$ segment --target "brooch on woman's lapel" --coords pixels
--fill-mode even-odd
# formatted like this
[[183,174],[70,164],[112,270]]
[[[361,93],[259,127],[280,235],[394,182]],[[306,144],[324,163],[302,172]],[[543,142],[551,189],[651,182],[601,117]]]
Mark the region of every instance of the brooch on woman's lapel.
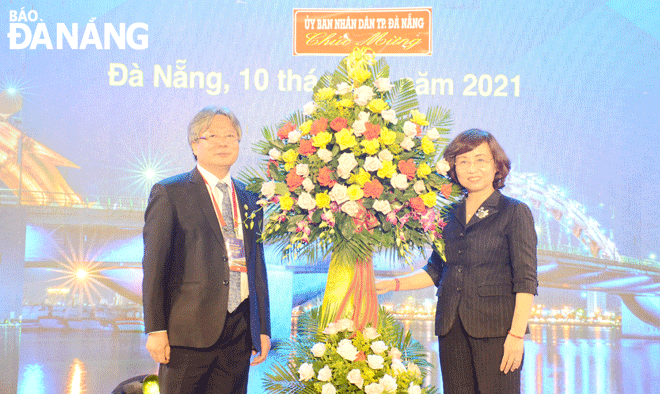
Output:
[[480,207],[475,214],[479,219],[483,219],[485,217],[489,214],[489,212],[488,210],[483,208],[484,207]]

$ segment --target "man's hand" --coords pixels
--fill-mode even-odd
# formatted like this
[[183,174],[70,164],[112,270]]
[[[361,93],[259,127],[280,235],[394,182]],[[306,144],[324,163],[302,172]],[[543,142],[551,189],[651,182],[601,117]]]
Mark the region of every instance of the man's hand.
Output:
[[156,331],[148,334],[148,338],[146,344],[146,348],[149,352],[153,360],[157,362],[157,363],[166,364],[170,361],[170,349],[168,335],[166,331]]
[[261,352],[257,354],[256,350],[252,350],[252,355],[255,356],[253,360],[250,364],[251,366],[255,366],[265,361],[267,357],[270,350],[271,344],[270,337],[261,333],[260,337],[261,345]]

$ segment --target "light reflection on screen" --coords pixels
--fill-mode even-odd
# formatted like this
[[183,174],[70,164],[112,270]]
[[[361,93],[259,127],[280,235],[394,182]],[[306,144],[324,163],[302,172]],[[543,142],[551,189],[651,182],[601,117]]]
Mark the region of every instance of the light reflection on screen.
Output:
[[30,364],[25,367],[23,375],[23,380],[19,384],[18,394],[46,394],[46,389],[43,368],[40,364]]
[[85,385],[85,381],[86,369],[84,364],[78,359],[74,359],[72,364],[70,368],[68,381],[67,386],[67,394],[82,394],[86,392]]

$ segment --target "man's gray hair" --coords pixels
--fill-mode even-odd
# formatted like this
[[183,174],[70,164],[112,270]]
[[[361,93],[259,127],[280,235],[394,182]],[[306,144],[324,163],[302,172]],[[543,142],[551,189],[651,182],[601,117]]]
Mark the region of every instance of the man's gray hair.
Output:
[[198,112],[188,125],[188,138],[190,146],[194,142],[198,141],[201,134],[205,132],[209,128],[213,118],[217,115],[226,116],[231,122],[238,136],[240,142],[242,135],[242,130],[239,122],[235,115],[229,109],[213,106],[209,106]]

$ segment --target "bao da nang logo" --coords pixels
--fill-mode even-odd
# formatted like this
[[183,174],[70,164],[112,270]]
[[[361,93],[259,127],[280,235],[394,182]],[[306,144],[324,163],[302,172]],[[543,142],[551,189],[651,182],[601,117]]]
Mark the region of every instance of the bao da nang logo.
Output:
[[87,24],[70,23],[72,24],[59,23],[48,25],[40,19],[37,11],[33,9],[28,11],[23,8],[19,10],[9,10],[9,31],[7,35],[9,42],[9,49],[17,50],[26,49],[90,49],[107,50],[112,48],[142,50],[148,48],[148,27],[146,23],[119,24],[105,23],[97,25],[95,22],[96,18],[91,18]]

